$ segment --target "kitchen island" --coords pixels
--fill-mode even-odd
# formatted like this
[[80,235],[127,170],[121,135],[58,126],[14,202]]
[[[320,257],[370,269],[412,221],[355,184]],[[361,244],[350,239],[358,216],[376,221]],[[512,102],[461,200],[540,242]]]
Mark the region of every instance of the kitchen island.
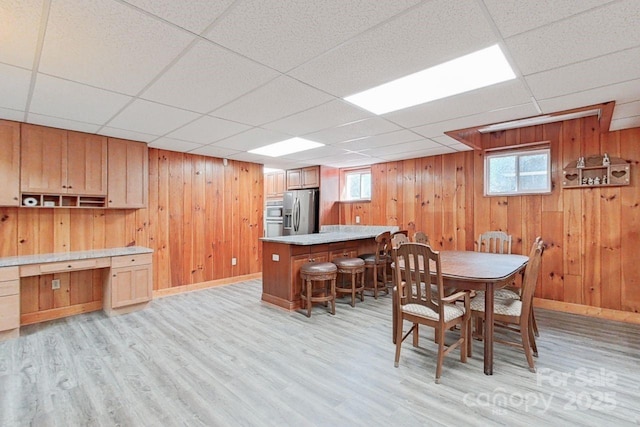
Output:
[[260,239],[263,243],[263,285],[262,300],[266,302],[288,310],[296,310],[301,308],[300,290],[301,286],[300,269],[303,264],[311,261],[326,262],[342,256],[355,257],[360,254],[375,252],[375,236],[384,231],[398,231],[398,226],[333,226],[321,226],[321,233],[275,237],[265,237]]

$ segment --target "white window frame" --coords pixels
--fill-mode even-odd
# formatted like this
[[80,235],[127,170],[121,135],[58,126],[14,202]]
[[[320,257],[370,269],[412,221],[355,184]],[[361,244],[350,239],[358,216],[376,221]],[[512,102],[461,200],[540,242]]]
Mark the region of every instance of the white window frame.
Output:
[[[485,153],[484,170],[484,196],[516,196],[532,194],[550,194],[552,190],[551,181],[551,152],[550,147],[543,147],[545,148],[528,149],[490,152]],[[538,154],[547,154],[547,168],[546,166],[547,176],[546,185],[544,189],[536,190],[521,190],[518,188],[520,175],[519,170],[519,157],[533,155]],[[493,193],[489,192],[490,173],[489,167],[490,160],[499,157],[516,157],[515,165],[516,169],[515,173],[516,179],[516,191]]]
[[[349,198],[347,180],[348,175],[360,175],[360,185],[362,189],[362,175],[368,174],[370,177],[370,185],[372,182],[371,168],[369,167],[364,168],[360,167],[359,168],[349,169],[344,169],[341,174],[342,178],[342,185],[341,200],[349,202],[358,201],[370,201],[372,197]],[[370,195],[372,189],[370,186],[369,191]]]

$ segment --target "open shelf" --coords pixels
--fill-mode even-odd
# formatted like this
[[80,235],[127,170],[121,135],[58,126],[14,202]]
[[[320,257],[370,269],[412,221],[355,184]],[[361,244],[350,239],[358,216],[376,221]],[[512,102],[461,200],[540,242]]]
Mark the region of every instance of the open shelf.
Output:
[[603,166],[603,160],[604,156],[598,155],[588,157],[584,159],[584,167],[578,167],[578,161],[572,161],[563,169],[563,188],[612,187],[630,185],[630,165],[625,160],[615,157],[610,157],[610,164]]
[[59,195],[43,194],[23,193],[21,197],[21,206],[25,207],[44,208],[106,208],[106,198],[98,196]]

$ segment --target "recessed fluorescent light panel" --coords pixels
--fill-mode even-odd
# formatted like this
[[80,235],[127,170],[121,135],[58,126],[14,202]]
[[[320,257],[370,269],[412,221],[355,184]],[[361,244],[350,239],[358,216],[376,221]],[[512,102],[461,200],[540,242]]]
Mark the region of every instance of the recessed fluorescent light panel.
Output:
[[440,99],[513,79],[517,77],[497,44],[490,47],[435,66],[344,98],[347,101],[379,115]]
[[312,141],[297,137],[282,141],[248,151],[250,153],[273,157],[280,157],[289,154],[303,151],[323,146],[324,144]]

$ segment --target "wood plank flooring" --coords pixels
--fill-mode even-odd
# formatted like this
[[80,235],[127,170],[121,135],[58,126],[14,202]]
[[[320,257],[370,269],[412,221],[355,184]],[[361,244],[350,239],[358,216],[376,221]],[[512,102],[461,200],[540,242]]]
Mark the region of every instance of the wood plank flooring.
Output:
[[369,296],[351,308],[347,298],[338,302],[336,316],[332,316],[321,306],[314,307],[311,319],[298,312],[288,313],[259,302],[262,282],[257,280],[154,300],[145,311],[112,318],[96,312],[24,327],[20,338],[0,343],[0,426],[388,426],[453,425],[636,425],[640,423],[640,334],[637,326],[541,310],[536,312],[541,334],[538,343],[537,375],[529,372],[524,355],[518,349],[496,344],[494,376],[483,375],[482,342],[474,342],[474,357],[462,365],[456,349],[445,361],[441,385],[434,384],[436,349],[431,328],[422,329],[420,348],[413,348],[409,340],[403,345],[399,368],[393,368],[394,346],[391,341],[391,299],[388,295],[375,300]]

